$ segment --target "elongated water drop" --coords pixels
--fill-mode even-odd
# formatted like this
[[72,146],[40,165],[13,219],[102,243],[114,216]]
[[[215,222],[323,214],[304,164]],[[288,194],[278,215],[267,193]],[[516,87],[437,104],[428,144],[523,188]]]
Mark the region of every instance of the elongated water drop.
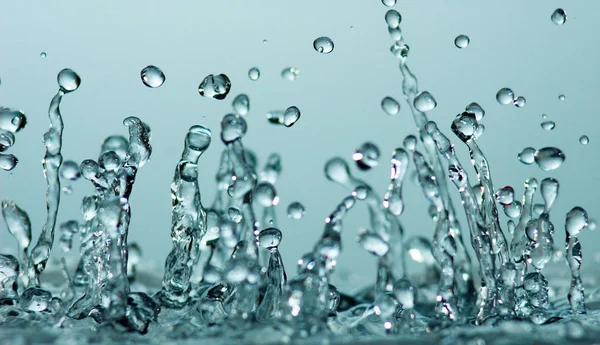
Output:
[[313,45],[314,49],[318,52],[322,54],[327,54],[331,53],[334,49],[334,44],[332,40],[328,37],[323,36],[314,40]]
[[433,110],[437,105],[437,103],[433,96],[427,91],[423,91],[414,99],[413,104],[416,109],[421,112],[427,112]]
[[261,231],[258,236],[258,242],[261,247],[268,249],[277,248],[280,243],[282,238],[282,234],[280,230],[276,228],[268,228]]
[[216,75],[210,74],[205,77],[198,87],[198,91],[201,96],[218,100],[223,100],[228,94],[231,88],[231,82],[227,75],[223,74]]
[[577,236],[588,224],[588,215],[586,211],[582,208],[577,206],[573,208],[568,212],[566,217],[565,228],[567,232],[568,232],[570,236]]
[[541,183],[541,191],[542,197],[544,201],[544,212],[549,212],[555,201],[558,196],[559,190],[559,181],[553,178],[548,177],[543,179]]
[[582,135],[579,139],[579,143],[582,145],[587,145],[589,142],[589,137],[586,135]]
[[530,147],[526,147],[518,154],[517,158],[524,164],[525,164],[529,165],[534,163],[535,161],[535,157],[536,151],[534,148]]
[[157,88],[163,85],[166,78],[164,74],[161,69],[153,65],[149,65],[141,70],[140,74],[143,82],[147,87],[153,88]]
[[400,104],[395,100],[391,97],[387,96],[388,97],[383,98],[381,102],[381,108],[383,109],[386,114],[392,116],[397,114],[400,110]]
[[255,81],[259,79],[260,77],[260,72],[259,68],[255,67],[251,67],[248,72],[248,76],[250,80]]
[[460,49],[464,49],[465,48],[469,45],[470,41],[470,40],[469,36],[465,35],[459,35],[455,38],[454,42],[455,46]]
[[299,202],[294,202],[290,203],[287,209],[288,218],[297,220],[303,218],[305,214],[305,209],[303,205]]
[[537,150],[534,156],[535,161],[540,168],[545,171],[555,170],[561,166],[565,159],[565,155],[560,149],[552,147],[547,147]]
[[27,249],[30,245],[32,236],[31,229],[31,223],[28,214],[20,208],[12,201],[4,200],[2,203],[2,214],[9,232],[15,239],[18,243],[20,249]]
[[509,88],[503,88],[498,91],[496,95],[496,99],[499,103],[503,105],[512,104],[514,103],[515,97],[513,91]]
[[221,136],[222,140],[226,143],[231,142],[235,140],[244,136],[247,130],[247,124],[246,120],[238,115],[230,114],[226,114],[223,118],[221,122]]
[[2,169],[6,171],[10,171],[14,169],[17,165],[18,161],[17,157],[12,154],[8,154],[0,153],[0,169]]
[[375,167],[379,164],[380,152],[378,147],[374,143],[370,142],[364,142],[361,146],[357,148],[352,156],[352,158],[356,163],[359,169],[364,170],[369,170]]
[[554,129],[556,125],[554,121],[545,121],[541,123],[542,130],[543,129],[549,131],[550,131]]
[[294,67],[287,67],[282,70],[281,75],[282,78],[290,81],[294,81],[299,78],[300,70]]
[[57,77],[57,81],[60,87],[63,92],[68,93],[77,90],[80,85],[81,81],[79,75],[72,70],[67,68],[60,71]]
[[562,25],[566,22],[567,18],[566,12],[561,8],[558,8],[552,13],[551,18],[552,22],[557,25]]
[[234,98],[233,103],[232,101],[232,106],[234,110],[238,115],[243,115],[241,116],[247,115],[250,109],[250,102],[249,97],[245,94],[240,94]]

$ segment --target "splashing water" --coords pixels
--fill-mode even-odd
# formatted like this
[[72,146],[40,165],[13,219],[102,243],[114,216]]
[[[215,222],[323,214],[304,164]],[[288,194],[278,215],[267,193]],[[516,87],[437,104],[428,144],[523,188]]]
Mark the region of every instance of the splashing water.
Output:
[[[396,0],[382,0],[394,56],[399,60],[404,99],[417,127],[416,135],[408,135],[391,154],[388,186],[381,197],[371,184],[355,176],[344,158],[331,157],[324,166],[325,177],[346,189],[346,194],[326,217],[321,235],[297,262],[296,275],[288,279],[279,247],[286,235],[278,221],[276,209],[280,202],[277,183],[283,171],[280,154],[270,154],[261,170],[255,154],[243,145],[249,127],[250,97],[239,93],[230,104],[234,113],[222,116],[220,138],[225,146],[216,172],[217,192],[212,203],[203,202],[200,188],[208,162],[199,158],[212,147],[213,131],[201,124],[189,126],[171,183],[171,250],[164,260],[164,273],[157,289],[144,285],[142,250],[136,243],[127,243],[134,204],[131,196],[138,171],[151,159],[151,127],[134,115],[123,119],[129,136],[112,135],[103,140],[98,158],[80,162],[62,159],[64,121],[60,109],[62,98],[80,88],[82,79],[70,68],[57,73],[58,90],[49,107],[50,128],[43,136],[45,151],[42,166],[46,182],[46,220],[34,245],[30,216],[12,200],[2,200],[2,213],[6,227],[16,242],[18,256],[0,254],[0,333],[33,329],[43,343],[122,342],[191,343],[205,338],[215,342],[284,343],[355,341],[399,342],[479,344],[511,342],[589,340],[598,336],[598,302],[584,287],[582,247],[579,237],[584,230],[596,226],[582,207],[576,205],[565,215],[565,251],[556,248],[553,207],[559,195],[559,181],[552,177],[525,179],[523,196],[519,201],[513,185],[495,189],[490,165],[482,147],[485,111],[478,103],[471,103],[454,118],[449,129],[441,128],[426,115],[438,106],[432,94],[418,90],[417,79],[407,65],[409,50],[400,28],[402,17],[395,9]],[[363,204],[368,209],[367,226],[359,230],[354,240],[377,261],[362,290],[352,293],[332,283],[348,234],[345,217]],[[59,223],[59,247],[66,253],[79,243],[78,262],[73,274],[63,257],[59,274],[46,269],[53,246],[61,198],[61,180],[75,181],[82,177],[93,185],[93,192],[81,200],[81,219]],[[424,225],[418,236],[405,238],[402,218],[415,201],[403,195],[409,170],[413,171],[433,224]],[[0,168],[9,171],[16,167],[19,159],[3,152],[14,146],[15,136],[28,122],[23,112],[0,107]],[[518,155],[518,160],[527,165],[537,164],[541,171],[553,171],[565,163],[565,154],[557,147],[525,148]],[[383,156],[375,143],[366,140],[351,155],[358,169],[365,172],[376,170]],[[224,100],[232,87],[228,76],[210,74],[201,83],[197,91],[205,98]],[[300,119],[301,111],[295,106],[267,113],[269,123],[291,127]],[[159,88],[165,81],[164,73],[153,65],[141,70],[142,83],[151,88]],[[524,107],[526,100],[507,87],[496,92],[497,103]],[[474,173],[469,174],[459,160],[450,132],[466,147]],[[553,286],[551,265],[561,262],[569,284]],[[388,95],[379,104],[386,115],[399,114],[400,103]],[[287,205],[286,215],[297,221],[306,215],[304,205],[296,201]],[[322,55],[334,51],[333,40],[319,36],[312,47]],[[550,17],[557,26],[566,23],[566,13],[558,8]],[[280,73],[285,80],[296,80],[300,71],[290,66]],[[452,198],[459,198],[467,224],[461,225]],[[464,34],[455,38],[455,47],[465,49],[471,40]],[[247,72],[251,81],[259,80],[260,72],[255,66]],[[554,129],[554,122],[544,121],[541,126],[546,130]],[[504,227],[498,208],[510,219]],[[588,136],[579,137],[581,145],[589,144]],[[536,327],[550,327],[549,336]]]

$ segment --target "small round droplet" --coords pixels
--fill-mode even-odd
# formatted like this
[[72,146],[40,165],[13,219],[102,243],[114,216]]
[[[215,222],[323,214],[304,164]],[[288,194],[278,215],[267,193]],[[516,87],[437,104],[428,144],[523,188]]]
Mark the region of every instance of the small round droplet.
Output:
[[561,166],[565,159],[565,155],[560,149],[552,147],[545,147],[535,152],[534,157],[535,161],[540,168],[545,171],[555,170]]
[[586,211],[582,208],[578,206],[576,206],[567,213],[565,227],[566,231],[572,236],[577,236],[588,224],[588,215]]
[[524,164],[525,164],[529,165],[534,163],[535,161],[535,155],[536,151],[534,148],[530,147],[525,147],[518,155],[518,159]]
[[556,24],[557,25],[562,25],[566,22],[567,18],[566,12],[561,8],[558,8],[552,13],[551,18],[552,22]]
[[358,242],[364,249],[370,253],[379,257],[385,256],[389,250],[389,244],[384,240],[377,234],[372,232],[363,230],[359,233]]
[[0,153],[0,169],[7,171],[10,171],[14,169],[18,163],[18,161],[17,157],[11,154],[4,154]]
[[589,230],[594,231],[597,229],[597,224],[596,220],[592,219],[591,218],[588,222],[588,226],[587,226]]
[[466,35],[459,35],[455,38],[454,42],[455,46],[460,49],[462,49],[466,48],[469,44],[470,42],[470,38]]
[[433,110],[437,105],[437,103],[433,96],[427,91],[423,91],[414,99],[413,104],[416,109],[421,112],[427,112]]
[[512,218],[516,218],[520,217],[522,210],[522,203],[518,201],[515,201],[510,204],[504,207],[504,211],[505,215]]
[[64,179],[74,181],[78,179],[79,179],[80,175],[79,164],[71,160],[67,160],[62,163],[60,170],[60,176]]
[[282,78],[291,81],[295,81],[298,77],[300,72],[301,71],[294,67],[288,67],[284,69],[283,69],[281,73]]
[[381,102],[381,108],[383,109],[386,114],[392,116],[397,114],[400,110],[400,104],[395,100],[391,97],[387,96],[388,97],[383,98]]
[[484,110],[478,103],[474,102],[468,105],[465,109],[465,111],[474,114],[477,121],[481,121],[485,115],[485,111]]
[[276,228],[268,228],[261,231],[258,236],[258,241],[260,246],[267,249],[276,248],[280,243],[282,238],[282,234],[280,230]]
[[303,205],[299,202],[294,202],[290,203],[287,209],[288,218],[297,220],[303,218],[305,214],[305,209]]
[[240,94],[233,99],[232,106],[233,108],[236,113],[243,116],[248,114],[248,113],[250,109],[250,102],[249,97],[245,94]]
[[500,104],[505,105],[514,103],[515,98],[514,95],[513,91],[509,88],[503,88],[498,91],[496,95],[496,99]]
[[255,81],[259,79],[260,77],[260,70],[256,67],[251,67],[248,72],[248,76],[250,80]]
[[265,181],[257,184],[254,190],[253,195],[253,199],[258,202],[261,206],[266,207],[276,206],[279,202],[279,198],[276,193],[274,186],[270,183]]
[[313,45],[314,49],[318,52],[322,54],[327,54],[331,53],[334,49],[334,44],[332,40],[330,38],[322,36],[314,40]]
[[164,74],[161,69],[153,65],[149,65],[141,70],[141,78],[144,84],[148,87],[153,88],[157,88],[164,84],[166,78]]
[[504,206],[508,206],[509,204],[513,203],[514,199],[514,189],[510,186],[506,186],[495,192],[496,201]]
[[231,87],[231,82],[227,75],[223,74],[216,75],[210,74],[205,77],[199,86],[198,91],[201,96],[218,100],[222,100],[225,99],[229,92]]
[[586,135],[582,135],[579,139],[579,143],[582,145],[587,145],[589,142],[589,137]]
[[301,113],[299,109],[295,106],[289,106],[285,111],[283,117],[283,122],[284,126],[289,127],[293,126],[299,119],[301,115]]
[[543,129],[549,131],[550,131],[554,129],[556,125],[554,121],[545,121],[541,123],[542,130]]
[[41,52],[40,55],[41,58],[46,58],[47,55],[46,52]]
[[514,105],[519,108],[524,107],[526,103],[526,99],[522,96],[518,96],[514,101]]
[[383,5],[387,7],[391,7],[395,6],[396,2],[396,0],[381,0]]
[[80,85],[81,80],[77,73],[72,70],[67,68],[60,71],[57,77],[57,81],[61,90],[66,93],[68,93],[77,90]]
[[390,30],[391,29],[397,29],[399,26],[401,22],[402,18],[400,14],[400,13],[395,10],[390,10],[386,12],[385,17],[386,22]]
[[561,101],[565,101],[566,97],[564,94],[560,94],[558,97],[559,100]]
[[268,42],[267,39],[263,39],[262,43],[265,44],[269,43]]
[[417,138],[413,135],[409,135],[405,137],[403,141],[403,147],[407,150],[413,153],[416,148],[417,142]]
[[357,148],[352,156],[352,158],[356,163],[359,169],[364,170],[369,170],[375,167],[379,164],[380,152],[378,147],[374,143],[370,142],[364,142],[361,146]]

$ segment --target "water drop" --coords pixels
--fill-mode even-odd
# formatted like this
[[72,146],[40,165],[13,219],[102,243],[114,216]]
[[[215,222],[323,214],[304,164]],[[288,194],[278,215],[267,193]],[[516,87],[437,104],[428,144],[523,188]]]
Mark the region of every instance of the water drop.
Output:
[[287,209],[288,218],[297,220],[303,218],[306,212],[304,206],[299,202],[293,202],[291,203],[290,203]]
[[210,74],[206,77],[205,77],[199,86],[198,89],[199,94],[204,97],[211,98],[219,100],[223,100],[227,96],[229,92],[231,87],[231,83],[229,78],[224,74],[214,75]]
[[235,140],[244,136],[247,130],[247,123],[244,118],[234,114],[228,114],[223,117],[221,124],[221,129],[222,127],[221,136],[222,140],[226,143],[232,142]]
[[291,81],[295,81],[299,76],[300,71],[297,68],[293,67],[286,67],[288,68],[284,68],[281,73],[282,78]]
[[331,53],[334,49],[334,44],[333,42],[330,38],[322,36],[314,40],[313,45],[314,49],[318,52],[322,54],[327,54]]
[[386,12],[385,16],[385,20],[387,24],[390,29],[394,29],[398,28],[401,22],[402,18],[400,14],[395,10],[390,10]]
[[541,185],[541,191],[542,197],[544,201],[544,211],[549,212],[555,201],[558,196],[559,190],[559,181],[553,178],[547,177],[542,180]]
[[557,25],[562,25],[566,22],[567,18],[566,13],[562,8],[558,8],[552,13],[551,18],[552,22],[556,24]]
[[560,94],[558,97],[559,100],[561,101],[565,101],[566,97],[564,94]]
[[396,4],[396,0],[381,0],[382,4],[387,7],[392,7]]
[[423,263],[428,266],[433,266],[436,262],[434,257],[433,257],[431,244],[429,240],[424,237],[416,236],[409,239],[406,244],[406,248],[407,252],[412,260],[419,263]]
[[478,103],[474,102],[468,105],[465,109],[466,112],[474,114],[477,121],[481,121],[485,115],[485,111],[484,110]]
[[77,90],[80,85],[81,80],[77,73],[72,70],[67,68],[60,71],[57,77],[57,81],[60,87],[63,92],[68,93]]
[[166,78],[164,74],[161,69],[153,65],[149,65],[141,70],[141,78],[143,82],[147,87],[154,88],[160,87],[164,83]]
[[256,67],[251,67],[248,72],[248,76],[250,80],[255,81],[259,79],[260,77],[260,70]]
[[597,229],[597,225],[596,220],[592,219],[591,218],[588,222],[588,226],[587,226],[590,231],[595,231]]
[[514,189],[510,186],[506,186],[496,191],[495,195],[496,199],[497,202],[504,206],[508,206],[509,204],[513,203],[514,199]]
[[279,198],[276,193],[275,189],[271,183],[265,181],[258,183],[254,189],[253,196],[254,200],[256,200],[261,206],[266,207],[270,207],[278,204]]
[[589,137],[586,135],[582,135],[579,139],[579,143],[582,145],[587,145],[589,142]]
[[586,211],[582,208],[578,206],[576,206],[567,213],[565,227],[566,231],[568,232],[570,236],[577,236],[588,224],[588,215]]
[[536,151],[534,148],[530,147],[526,147],[519,153],[517,158],[524,164],[525,164],[529,165],[534,163],[535,161],[535,157]]
[[357,148],[352,156],[352,158],[356,163],[359,169],[364,170],[369,170],[375,167],[379,164],[380,152],[378,147],[374,143],[370,142],[364,142],[361,146]]
[[357,241],[364,249],[370,253],[379,257],[386,255],[390,248],[388,243],[384,240],[377,234],[363,229],[359,234]]
[[267,39],[263,39],[262,43],[265,44],[269,43],[268,42],[268,40]]
[[541,123],[542,130],[543,129],[549,131],[553,130],[555,127],[555,122],[553,121],[545,121]]
[[496,99],[499,103],[503,105],[512,104],[514,103],[515,99],[513,91],[509,88],[503,88],[498,91],[496,95]]
[[460,35],[455,38],[454,43],[457,48],[462,49],[466,48],[469,44],[470,42],[470,38],[466,35]]
[[0,130],[4,130],[13,133],[19,132],[21,130],[25,127],[27,123],[27,119],[25,115],[22,111],[8,108],[0,107]]
[[517,218],[521,215],[523,207],[521,202],[519,201],[514,201],[510,204],[504,207],[504,211],[505,215],[511,218]]
[[1,129],[0,130],[0,152],[3,152],[14,145],[15,141],[15,137],[13,133],[12,132]]
[[18,163],[18,161],[17,157],[11,154],[6,154],[0,153],[0,169],[7,171],[10,171],[14,169]]
[[250,109],[250,102],[249,97],[245,94],[240,94],[233,99],[232,106],[233,108],[236,113],[243,116],[248,114],[248,113]]
[[258,236],[258,241],[260,246],[267,249],[276,248],[280,243],[282,238],[282,234],[280,230],[276,228],[268,228],[261,231]]
[[565,159],[565,155],[560,149],[552,147],[546,147],[536,151],[534,157],[535,161],[540,168],[545,171],[555,170],[561,166]]
[[514,100],[514,104],[515,106],[520,108],[525,106],[526,102],[526,100],[523,96],[519,96]]
[[395,283],[393,287],[393,291],[394,295],[398,301],[403,307],[407,309],[411,309],[414,307],[416,299],[416,294],[417,290],[413,284],[406,278],[402,278]]
[[413,135],[409,135],[405,137],[403,141],[403,147],[407,150],[411,152],[414,152],[416,148],[417,142],[417,138]]
[[64,179],[70,180],[74,181],[78,179],[80,176],[79,164],[71,160],[67,160],[62,163],[62,164],[60,168],[60,176]]
[[289,127],[293,126],[299,119],[301,115],[301,113],[299,109],[295,106],[289,106],[285,111],[283,117],[283,122],[284,126]]
[[392,116],[397,114],[400,110],[400,104],[395,100],[391,97],[387,96],[388,97],[383,98],[381,102],[381,108],[383,109],[386,114]]
[[24,310],[35,312],[40,312],[46,310],[48,307],[52,298],[51,294],[48,290],[38,287],[31,287],[23,291],[19,299],[19,303]]
[[41,58],[46,58],[47,55],[46,52],[41,52],[40,55]]
[[413,104],[416,109],[421,112],[427,112],[433,110],[437,105],[437,103],[433,96],[427,91],[423,91],[414,99]]

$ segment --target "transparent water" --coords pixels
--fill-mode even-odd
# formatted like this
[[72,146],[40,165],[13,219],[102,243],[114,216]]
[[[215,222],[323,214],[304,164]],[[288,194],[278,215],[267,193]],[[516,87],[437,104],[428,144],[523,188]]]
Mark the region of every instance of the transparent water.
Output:
[[[360,127],[360,136],[346,129],[352,117],[343,117],[326,131],[344,147],[343,154],[325,145],[310,146],[293,135],[315,120],[316,107],[254,92],[236,93],[236,81],[275,83],[265,71],[284,82],[299,83],[297,67],[274,68],[257,68],[201,72],[196,98],[225,105],[216,127],[205,117],[193,119],[181,138],[169,143],[168,156],[181,156],[170,168],[171,210],[170,227],[150,230],[170,234],[170,241],[159,245],[169,253],[163,257],[133,242],[136,216],[161,224],[158,206],[148,214],[136,213],[136,194],[144,195],[162,183],[141,184],[143,174],[157,164],[164,165],[154,140],[153,116],[123,116],[123,134],[106,133],[99,142],[80,141],[88,157],[79,161],[64,159],[71,101],[83,92],[87,79],[70,68],[58,70],[48,113],[49,127],[43,136],[43,171],[46,185],[45,212],[31,211],[22,201],[32,187],[18,182],[19,168],[34,155],[17,150],[27,130],[42,119],[12,108],[0,108],[1,161],[9,182],[1,209],[6,227],[6,252],[0,256],[0,334],[10,343],[315,343],[555,343],[595,341],[598,334],[597,271],[594,266],[594,246],[582,239],[596,227],[592,218],[597,204],[585,198],[597,196],[597,187],[580,174],[593,153],[589,136],[578,133],[571,138],[583,154],[555,139],[523,143],[507,156],[502,142],[485,142],[495,127],[483,124],[508,106],[520,112],[531,107],[514,89],[493,85],[479,105],[469,98],[445,120],[439,117],[438,99],[418,87],[419,73],[412,72],[412,51],[402,28],[410,16],[395,11],[396,1],[381,1],[379,22],[387,27],[391,46],[388,58],[400,69],[391,68],[398,82],[392,96],[371,97],[380,118],[412,126],[408,135],[392,135],[393,151],[389,156],[381,148],[377,126]],[[286,241],[295,237],[286,230],[286,224],[304,224],[316,212],[328,216],[300,234],[311,245],[294,245],[304,253],[284,264]],[[161,92],[175,77],[155,65],[144,65],[135,81],[149,92]],[[310,39],[303,45],[305,53],[324,60],[343,53],[346,40],[317,35],[310,50]],[[291,199],[284,177],[290,173],[297,177],[290,183],[322,198],[335,196],[330,206]],[[448,35],[446,44],[460,54],[476,49],[477,34]],[[325,179],[346,189],[346,193],[322,192],[308,172],[323,171]],[[541,21],[562,28],[568,26],[566,10],[553,8]],[[277,154],[281,147],[269,141],[282,131],[287,145],[301,149],[294,154]],[[506,115],[504,129],[522,129],[528,121]],[[456,90],[431,84],[440,103]],[[558,90],[549,90],[556,101],[577,103],[577,95],[566,97]],[[260,152],[247,148],[256,123],[258,130]],[[495,172],[508,164],[513,172],[527,166],[523,177]],[[426,215],[413,223],[410,218],[419,204]],[[391,167],[386,178],[370,178],[383,166]],[[361,252],[374,263],[360,273]],[[321,169],[312,161],[318,153],[328,156]],[[175,113],[161,116],[165,123],[182,122]],[[217,185],[213,198],[205,197],[204,185]],[[288,170],[287,163],[311,157],[298,168]],[[328,93],[316,83],[309,92]],[[538,116],[530,129],[539,130]],[[12,85],[3,78],[2,91]],[[353,147],[342,143],[352,136]],[[343,269],[357,270],[352,278]],[[352,96],[343,101],[353,108]],[[207,172],[211,165],[217,182]],[[73,198],[74,190],[84,194]]]

